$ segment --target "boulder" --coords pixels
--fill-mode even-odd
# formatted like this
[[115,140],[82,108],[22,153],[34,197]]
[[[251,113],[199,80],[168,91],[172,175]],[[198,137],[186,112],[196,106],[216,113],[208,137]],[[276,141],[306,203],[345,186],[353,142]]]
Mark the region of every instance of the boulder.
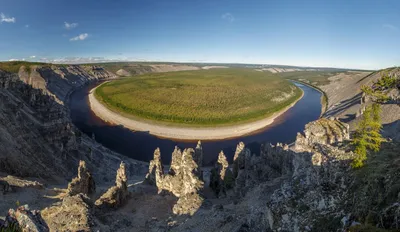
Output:
[[38,210],[34,210],[30,211],[28,205],[24,205],[26,206],[21,206],[16,209],[18,210],[10,209],[2,226],[0,223],[0,230],[3,231],[17,231],[16,228],[19,228],[20,231],[27,232],[46,232],[50,231],[49,228]]
[[295,151],[312,151],[313,146],[316,144],[332,144],[346,140],[350,139],[349,132],[349,125],[345,123],[340,122],[339,120],[335,119],[330,120],[325,118],[321,118],[317,120],[309,123],[305,127],[304,134],[298,133],[296,138],[295,147]]
[[194,215],[201,206],[203,202],[203,198],[198,194],[194,193],[190,194],[187,194],[179,198],[177,202],[174,206],[173,209],[173,213],[179,215],[186,215],[184,214]]
[[91,208],[90,199],[82,193],[80,193],[73,196],[68,196],[64,198],[62,202],[54,206],[46,208],[42,211],[43,218],[44,218],[50,228],[51,231],[93,231],[90,229],[94,226],[94,222]]

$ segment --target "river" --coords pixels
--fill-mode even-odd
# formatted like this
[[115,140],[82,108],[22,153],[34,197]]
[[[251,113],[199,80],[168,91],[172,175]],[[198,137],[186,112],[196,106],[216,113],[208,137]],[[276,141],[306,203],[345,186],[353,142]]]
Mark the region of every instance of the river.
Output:
[[[137,160],[148,161],[152,159],[154,150],[159,147],[161,151],[162,160],[164,164],[169,164],[171,158],[171,154],[175,146],[182,148],[196,147],[196,141],[176,141],[157,137],[144,132],[134,132],[121,126],[111,125],[97,117],[91,110],[88,100],[89,91],[99,83],[92,83],[78,89],[71,94],[69,104],[71,121],[83,132],[90,136],[94,133],[96,141],[102,144],[106,147],[121,154]],[[268,142],[274,144],[278,142],[285,143],[289,143],[294,142],[297,132],[303,131],[305,124],[319,118],[321,111],[321,93],[311,87],[297,83],[294,83],[304,91],[304,96],[291,108],[275,120],[274,123],[255,133],[238,138],[214,141],[202,141],[204,158],[203,161],[205,166],[213,164],[217,159],[219,153],[222,149],[231,163],[237,144],[242,140],[253,153],[259,154],[260,144]]]

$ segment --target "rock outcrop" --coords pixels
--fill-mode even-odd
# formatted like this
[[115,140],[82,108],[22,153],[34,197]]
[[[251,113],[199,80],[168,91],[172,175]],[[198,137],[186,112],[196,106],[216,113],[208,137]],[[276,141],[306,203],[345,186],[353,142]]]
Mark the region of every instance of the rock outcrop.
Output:
[[51,231],[92,231],[91,229],[94,225],[93,214],[91,208],[91,204],[89,198],[83,194],[77,194],[77,195],[65,197],[62,202],[57,203],[57,205],[50,207],[46,208],[42,211],[42,215],[44,219],[47,223]]
[[245,187],[247,179],[246,168],[250,165],[251,157],[251,151],[245,147],[244,143],[240,142],[237,146],[233,162],[233,175],[235,179],[235,192],[238,196],[242,196],[243,194],[243,190]]
[[198,164],[201,160],[202,155],[201,148],[196,151],[192,148],[186,149],[182,152],[177,146],[171,156],[172,158],[169,173],[165,175],[163,174],[162,165],[158,165],[160,162],[160,153],[158,149],[154,152],[154,159],[151,161],[152,167],[147,175],[149,180],[155,177],[155,182],[159,193],[164,191],[172,193],[175,196],[179,198],[178,202],[173,208],[173,212],[176,214],[194,214],[201,205],[202,199],[198,192],[203,188],[204,183],[200,178],[201,171]]
[[67,191],[68,195],[75,195],[81,193],[89,195],[94,193],[96,188],[95,187],[95,183],[93,178],[91,174],[87,168],[86,165],[85,161],[80,160],[78,170],[78,176],[75,178],[69,183]]
[[210,182],[210,186],[211,188],[215,193],[217,197],[221,197],[226,196],[228,190],[234,187],[234,180],[232,171],[229,169],[229,165],[225,155],[224,154],[222,150],[219,154],[217,162],[214,167],[211,171]]
[[0,231],[13,231],[34,232],[46,232],[50,231],[46,223],[41,216],[40,211],[36,210],[31,211],[27,205],[25,205],[17,208],[16,210],[10,209],[6,217],[4,222],[0,220]]
[[203,175],[202,169],[203,165],[203,151],[201,143],[201,141],[198,141],[197,145],[195,149],[195,153],[193,157],[193,158],[197,165],[197,172],[196,174],[202,181]]
[[164,169],[162,164],[161,157],[160,149],[158,148],[154,151],[153,160],[150,161],[149,167],[149,171],[146,175],[144,182],[144,183],[152,185],[157,185],[157,180],[158,180],[162,177],[164,173]]
[[330,119],[322,118],[315,121],[309,123],[305,126],[304,135],[300,133],[297,134],[295,145],[295,151],[311,151],[314,144],[332,144],[343,141],[349,139],[349,125],[341,122],[339,120],[332,118]]
[[123,162],[120,164],[120,168],[117,171],[115,186],[114,186],[107,190],[107,192],[102,195],[95,203],[96,207],[100,209],[115,208],[117,208],[126,202],[126,201],[129,196],[129,192],[127,188],[127,181],[126,168],[124,163]]

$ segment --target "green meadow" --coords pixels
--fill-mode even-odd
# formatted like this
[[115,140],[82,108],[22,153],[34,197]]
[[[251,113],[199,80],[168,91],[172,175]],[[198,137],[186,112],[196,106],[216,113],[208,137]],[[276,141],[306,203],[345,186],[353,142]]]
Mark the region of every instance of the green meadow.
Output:
[[136,119],[142,119],[180,125],[203,126],[230,125],[253,121],[267,117],[276,112],[281,110],[295,101],[301,96],[301,90],[289,81],[270,73],[256,71],[248,69],[217,69],[146,74],[105,83],[98,87],[95,92],[95,97],[110,109],[128,117]]

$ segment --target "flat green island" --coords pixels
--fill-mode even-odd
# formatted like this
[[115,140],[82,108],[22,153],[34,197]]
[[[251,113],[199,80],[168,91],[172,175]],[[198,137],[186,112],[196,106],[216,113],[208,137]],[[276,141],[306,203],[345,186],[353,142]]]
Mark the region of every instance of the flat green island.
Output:
[[147,74],[108,82],[101,85],[95,89],[94,96],[98,101],[112,111],[131,119],[157,123],[165,125],[197,127],[202,126],[230,126],[259,120],[270,116],[288,107],[302,97],[302,91],[292,83],[273,74],[249,69],[238,69],[227,68],[223,69],[215,69]]

